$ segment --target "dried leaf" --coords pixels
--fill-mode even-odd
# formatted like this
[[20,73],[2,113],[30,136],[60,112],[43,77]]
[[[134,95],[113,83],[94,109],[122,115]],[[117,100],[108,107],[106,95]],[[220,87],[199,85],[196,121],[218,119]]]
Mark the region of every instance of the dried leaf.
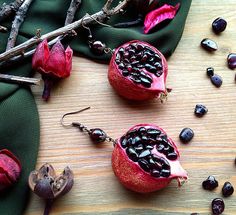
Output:
[[145,18],[144,25],[144,32],[145,34],[149,33],[149,31],[163,21],[169,19],[173,19],[175,16],[180,6],[180,3],[179,3],[175,6],[173,6],[166,4],[159,8],[148,13]]

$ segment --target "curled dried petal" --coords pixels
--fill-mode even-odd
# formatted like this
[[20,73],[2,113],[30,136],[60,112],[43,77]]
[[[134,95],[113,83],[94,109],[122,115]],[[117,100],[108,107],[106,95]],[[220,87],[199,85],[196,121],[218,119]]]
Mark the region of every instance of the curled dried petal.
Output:
[[72,69],[72,62],[73,50],[68,46],[65,52],[66,67],[65,72],[65,77],[68,77],[69,76]]
[[32,59],[32,67],[33,69],[38,71],[41,72],[45,71],[45,66],[47,59],[48,61],[49,55],[49,47],[46,39],[42,41],[37,47]]
[[144,33],[147,34],[152,29],[160,23],[165,20],[169,19],[173,19],[175,16],[180,6],[180,3],[179,3],[175,6],[173,6],[166,4],[159,8],[148,13],[145,18],[144,25]]

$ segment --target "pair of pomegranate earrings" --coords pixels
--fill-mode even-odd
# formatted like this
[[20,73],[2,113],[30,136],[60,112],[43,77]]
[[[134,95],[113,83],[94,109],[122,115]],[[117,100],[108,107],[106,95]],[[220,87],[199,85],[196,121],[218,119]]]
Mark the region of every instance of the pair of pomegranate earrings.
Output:
[[174,179],[176,178],[180,187],[187,179],[187,173],[181,166],[179,160],[180,155],[176,145],[163,129],[156,125],[152,124],[140,124],[132,127],[122,136],[115,140],[107,135],[102,129],[98,128],[90,129],[78,122],[73,122],[70,124],[65,124],[64,120],[66,116],[79,113],[89,109],[90,107],[75,112],[67,113],[61,118],[61,124],[66,127],[76,127],[82,132],[86,132],[95,144],[100,144],[106,141],[113,143],[114,148],[112,154],[112,166],[114,173],[122,184],[127,188],[136,192],[143,193],[153,192],[161,189],[167,186]]

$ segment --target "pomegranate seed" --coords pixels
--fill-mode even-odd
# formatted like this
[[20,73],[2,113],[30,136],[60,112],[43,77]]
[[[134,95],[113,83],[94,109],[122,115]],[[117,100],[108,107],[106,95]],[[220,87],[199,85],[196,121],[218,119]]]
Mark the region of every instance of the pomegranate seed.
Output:
[[210,51],[216,51],[218,48],[217,44],[213,40],[206,38],[201,41],[201,45],[205,50]]
[[184,143],[187,143],[191,141],[194,136],[194,133],[192,129],[190,128],[184,128],[179,135],[180,140]]
[[212,28],[215,33],[218,34],[222,32],[226,29],[227,23],[224,19],[219,17],[220,18],[215,19],[212,24]]
[[222,214],[225,208],[225,205],[223,199],[219,198],[215,198],[214,200],[213,198],[212,205],[212,209],[213,215],[218,215]]
[[234,188],[230,182],[225,182],[222,189],[222,193],[224,197],[228,197],[232,195],[234,191]]
[[214,190],[217,186],[218,188],[218,181],[216,180],[214,176],[209,176],[206,180],[202,182],[202,185],[203,189],[207,190],[211,190],[209,191]]

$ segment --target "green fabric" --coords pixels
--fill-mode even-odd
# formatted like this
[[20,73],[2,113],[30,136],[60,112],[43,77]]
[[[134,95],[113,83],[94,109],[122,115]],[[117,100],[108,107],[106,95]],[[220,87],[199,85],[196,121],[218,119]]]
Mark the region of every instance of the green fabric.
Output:
[[[20,180],[17,184],[4,195],[0,196],[0,214],[9,215],[15,215],[22,214],[26,204],[28,195],[27,180],[30,171],[34,169],[36,163],[39,140],[39,121],[37,109],[32,95],[30,89],[24,88],[11,84],[0,83],[0,149],[6,148],[12,151],[21,161],[23,168]],[[146,35],[142,33],[143,26],[134,27],[125,29],[111,28],[98,25],[92,27],[92,32],[95,38],[103,42],[112,49],[125,42],[130,40],[137,39],[146,41],[154,45],[167,56],[171,55],[176,47],[181,37],[187,15],[192,0],[160,0],[161,5],[165,3],[175,5],[180,1],[181,7],[174,20],[170,21],[153,33]],[[42,34],[49,32],[64,25],[65,15],[71,1],[59,0],[34,0],[29,10],[25,21],[20,30],[17,42],[18,44],[35,35],[36,29],[41,29]],[[90,58],[102,60],[108,62],[110,55],[95,56],[90,52],[87,42],[87,31],[81,28],[78,32],[78,36],[71,41],[71,45],[74,51]],[[75,18],[79,19],[87,13],[92,14],[100,10],[104,4],[106,0],[82,0],[82,4],[80,9]],[[21,64],[0,72],[18,75],[27,76],[31,75],[31,67],[30,63],[21,63]],[[126,20],[129,21],[135,17],[132,8],[128,8],[124,15],[117,15],[111,18],[108,23],[109,25]],[[0,33],[0,52],[3,52],[7,41],[8,34]],[[8,27],[12,26],[10,21],[1,24]],[[14,0],[0,0],[0,5],[4,2],[8,3]],[[119,0],[114,0],[115,4]]]

